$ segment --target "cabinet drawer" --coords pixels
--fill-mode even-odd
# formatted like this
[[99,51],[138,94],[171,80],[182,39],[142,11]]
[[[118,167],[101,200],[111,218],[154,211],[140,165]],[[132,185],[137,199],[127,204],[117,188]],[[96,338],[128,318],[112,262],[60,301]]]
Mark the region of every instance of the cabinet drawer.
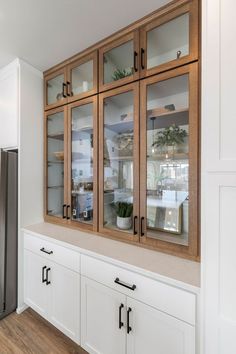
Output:
[[74,251],[62,246],[60,246],[49,241],[44,240],[35,236],[25,233],[24,236],[24,248],[29,250],[49,260],[57,263],[77,272],[80,272],[80,254]]
[[[195,294],[183,290],[166,284],[149,278],[136,273],[90,257],[81,255],[81,273],[85,276],[112,288],[132,298],[136,299],[173,316],[194,325],[196,320],[196,298]],[[114,280],[119,279],[117,284]],[[134,285],[133,289],[130,288]]]

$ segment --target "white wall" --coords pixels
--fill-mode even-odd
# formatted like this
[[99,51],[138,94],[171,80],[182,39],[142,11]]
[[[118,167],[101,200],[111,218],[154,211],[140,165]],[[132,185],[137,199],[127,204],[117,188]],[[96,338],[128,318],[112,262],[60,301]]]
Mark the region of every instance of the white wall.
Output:
[[203,303],[202,312],[203,318],[201,340],[202,338],[202,354],[236,354],[236,230],[235,226],[236,214],[236,139],[235,92],[236,72],[235,68],[236,60],[236,48],[235,44],[236,24],[235,16],[236,10],[236,0],[203,0],[203,20],[202,37],[203,41],[202,84],[202,275]]

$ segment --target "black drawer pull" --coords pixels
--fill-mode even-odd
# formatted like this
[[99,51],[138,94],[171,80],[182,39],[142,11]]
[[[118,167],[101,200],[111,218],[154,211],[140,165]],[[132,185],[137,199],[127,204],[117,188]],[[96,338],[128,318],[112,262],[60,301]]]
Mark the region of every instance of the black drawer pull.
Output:
[[136,221],[138,218],[138,216],[134,216],[133,223],[133,234],[136,235],[137,235],[138,231],[137,233],[136,226]]
[[141,69],[144,70],[145,69],[144,58],[145,51],[142,47],[141,50]]
[[64,83],[62,83],[62,95],[65,99],[67,96],[67,91],[66,93],[67,89],[67,85]]
[[66,204],[63,204],[62,211],[63,219],[67,218],[66,217],[65,212]]
[[48,274],[51,269],[52,268],[47,268],[46,273],[46,285],[52,284],[50,283],[52,282],[48,280]]
[[137,72],[138,71],[137,64],[137,60],[138,54],[135,50],[134,53],[134,61],[133,65],[134,67],[134,71]]
[[132,329],[130,326],[130,321],[129,323],[130,319],[130,316],[129,315],[132,310],[130,307],[129,307],[127,311],[127,334],[129,334]]
[[42,283],[46,282],[45,273],[45,269],[48,267],[45,266],[43,267],[42,268]]
[[53,254],[53,251],[47,251],[44,247],[40,249],[40,251],[45,253],[49,255]]
[[124,324],[121,319],[121,316],[122,308],[124,308],[124,305],[121,303],[119,307],[119,329],[123,328],[121,327],[125,325]]
[[136,285],[133,284],[132,286],[123,282],[122,283],[118,277],[114,280],[115,283],[127,288],[134,291],[136,289]]
[[141,218],[141,236],[144,236],[145,235],[143,226],[145,225],[143,225],[144,221],[144,219],[146,218],[142,217]]
[[71,84],[68,80],[67,82],[67,96],[72,96],[71,93]]

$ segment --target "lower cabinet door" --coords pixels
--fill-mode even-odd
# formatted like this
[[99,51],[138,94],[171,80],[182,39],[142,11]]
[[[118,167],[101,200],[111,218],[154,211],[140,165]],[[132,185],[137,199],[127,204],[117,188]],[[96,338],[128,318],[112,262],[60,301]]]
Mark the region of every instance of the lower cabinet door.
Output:
[[46,270],[48,267],[48,261],[41,257],[25,249],[24,258],[24,300],[26,304],[32,308],[38,313],[45,318],[47,318],[48,312],[50,305],[50,288],[46,284]]
[[71,270],[57,264],[51,262],[51,267],[49,273],[49,279],[50,283],[49,286],[51,289],[51,304],[49,312],[49,318],[50,322],[54,325],[66,335],[79,344],[80,344],[80,275]]
[[175,318],[161,312],[149,306],[127,297],[127,311],[129,311],[129,322],[130,330],[127,336],[127,354],[191,354],[195,354],[195,328],[192,326]]
[[81,279],[81,346],[91,354],[126,354],[126,331],[125,327],[126,323],[125,318],[126,297],[118,292],[87,278],[82,276]]

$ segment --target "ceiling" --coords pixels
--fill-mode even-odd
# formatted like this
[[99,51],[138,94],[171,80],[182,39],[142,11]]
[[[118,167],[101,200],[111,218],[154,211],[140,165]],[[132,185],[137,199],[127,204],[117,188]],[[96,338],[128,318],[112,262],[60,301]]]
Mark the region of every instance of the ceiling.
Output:
[[162,6],[169,2],[169,0],[62,0],[0,0],[0,68],[7,64],[18,56],[38,69],[43,71],[77,53],[107,36]]

